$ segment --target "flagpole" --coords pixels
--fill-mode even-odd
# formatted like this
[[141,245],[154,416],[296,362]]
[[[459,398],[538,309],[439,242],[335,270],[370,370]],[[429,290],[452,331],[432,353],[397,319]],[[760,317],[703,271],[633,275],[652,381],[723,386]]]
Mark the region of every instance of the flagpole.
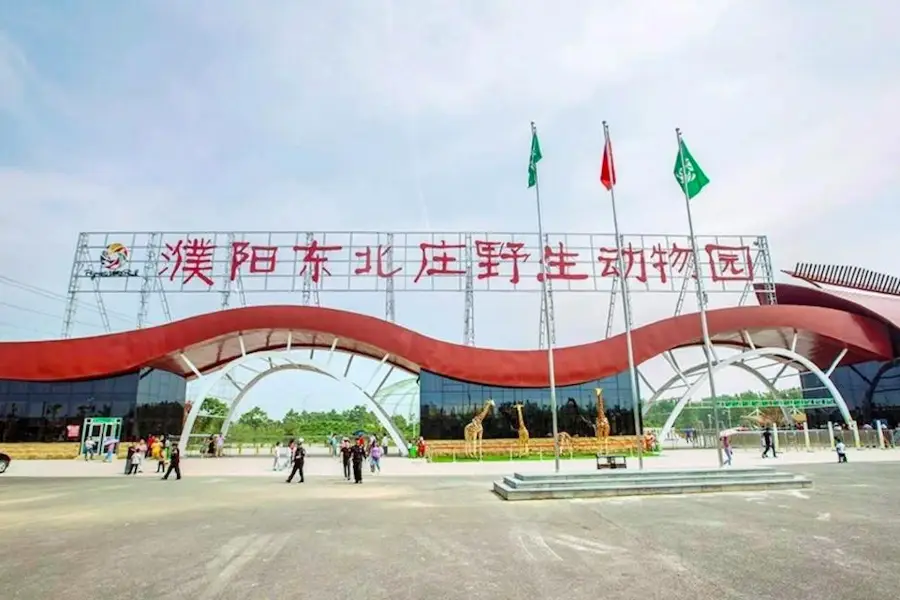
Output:
[[[534,164],[534,185],[537,209],[537,219],[540,251],[541,255],[540,266],[544,317],[545,335],[547,342],[549,383],[550,389],[550,399],[552,415],[552,434],[554,442],[554,469],[557,474],[560,470],[560,451],[558,422],[553,339],[551,335],[551,327],[547,281],[546,262],[543,258],[545,241],[543,232],[542,213],[538,178],[536,164]],[[532,141],[536,138],[537,133],[535,123],[531,121]]]
[[719,467],[724,467],[724,459],[719,432],[721,428],[714,377],[712,343],[709,332],[706,310],[706,299],[703,287],[703,279],[693,224],[690,197],[687,182],[687,172],[683,148],[681,129],[675,128],[682,176],[681,185],[684,192],[686,205],[690,239],[694,263],[703,342],[703,347],[706,358],[710,391],[713,402],[713,415],[715,423],[715,430],[716,444]]
[[634,426],[637,439],[637,452],[639,469],[644,469],[643,456],[643,431],[641,423],[641,414],[633,346],[631,315],[624,257],[622,245],[624,241],[620,236],[615,197],[615,187],[614,164],[607,121],[603,121],[604,139],[604,159],[609,161],[610,182],[609,188],[616,245],[618,249],[617,254],[620,287],[623,298],[623,308],[625,323],[626,344],[633,410]]

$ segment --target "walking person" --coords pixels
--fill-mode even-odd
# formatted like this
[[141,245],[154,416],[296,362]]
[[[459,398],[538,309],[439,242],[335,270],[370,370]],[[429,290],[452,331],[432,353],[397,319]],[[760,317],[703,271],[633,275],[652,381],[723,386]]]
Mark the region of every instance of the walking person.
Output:
[[158,442],[160,446],[156,453],[157,465],[157,469],[156,473],[165,473],[166,467],[166,461],[169,448],[161,442]]
[[762,439],[764,447],[764,450],[762,454],[762,458],[767,458],[770,450],[771,450],[773,458],[777,458],[777,454],[775,448],[773,444],[773,434],[770,426],[766,426],[762,434]]
[[377,472],[380,474],[380,460],[382,456],[382,447],[376,444],[371,448],[369,457],[370,463],[370,470],[373,474]]
[[89,438],[85,441],[84,456],[84,461],[92,460],[95,454],[96,444],[95,440]]
[[132,473],[132,469],[134,456],[137,450],[136,446],[133,443],[128,446],[127,450],[126,459],[124,470],[124,475],[129,475]]
[[835,447],[837,454],[838,459],[838,463],[847,463],[846,447],[841,438],[837,438]]
[[130,474],[134,475],[141,471],[142,461],[144,456],[141,445],[137,445],[131,459],[131,469]]
[[105,452],[104,462],[112,462],[115,453],[118,440],[110,437],[106,437],[104,441],[104,454]]
[[339,451],[343,467],[343,473],[345,480],[350,481],[351,477],[351,446],[348,438],[343,438]]
[[729,436],[726,434],[722,436],[722,445],[725,456],[724,465],[731,466],[732,462],[733,450],[730,441]]
[[364,439],[360,438],[355,446],[351,447],[351,458],[354,481],[357,485],[362,483],[362,464],[366,457],[366,452]]
[[299,474],[299,483],[304,483],[304,467],[306,451],[303,445],[303,438],[300,438],[297,442],[293,456],[293,467],[291,472],[286,481],[287,483],[291,483],[295,474]]
[[180,469],[180,450],[177,444],[172,444],[169,466],[162,480],[167,480],[170,474],[174,471],[177,480],[180,480],[182,477]]
[[279,441],[277,441],[273,450],[274,452],[274,458],[272,470],[276,471],[280,470],[281,459],[282,455],[282,443]]

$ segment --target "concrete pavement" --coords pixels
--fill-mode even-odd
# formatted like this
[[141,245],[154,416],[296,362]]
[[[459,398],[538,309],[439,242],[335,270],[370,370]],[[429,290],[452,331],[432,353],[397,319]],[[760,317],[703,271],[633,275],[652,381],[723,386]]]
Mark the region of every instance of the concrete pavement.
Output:
[[[553,461],[500,461],[445,463],[428,463],[423,460],[394,457],[386,457],[382,466],[385,475],[402,477],[411,476],[500,476],[518,472],[545,472],[553,469]],[[6,474],[0,477],[106,477],[121,476],[125,464],[121,459],[108,464],[100,461],[66,460],[62,461],[15,461]],[[185,474],[194,477],[279,477],[284,474],[272,472],[272,457],[228,457],[224,458],[184,458],[182,467]],[[777,459],[762,459],[758,451],[736,450],[732,464],[739,467],[826,464],[837,462],[835,453],[827,451],[781,453]],[[645,458],[645,469],[713,468],[717,466],[716,450],[700,450],[686,449],[664,452],[661,456]],[[900,449],[881,450],[875,449],[848,449],[850,463],[875,463],[900,461]],[[306,470],[311,477],[340,475],[341,467],[337,460],[321,455],[308,456]],[[561,471],[582,471],[595,469],[595,461],[591,459],[561,460]],[[153,475],[157,464],[149,461],[144,463],[144,477]],[[629,468],[637,468],[637,459],[629,459]]]
[[[367,600],[533,600],[626,600],[715,598],[729,600],[868,600],[894,597],[900,585],[895,551],[900,532],[895,503],[900,494],[900,463],[885,462],[785,465],[811,475],[817,484],[812,491],[504,504],[489,493],[491,476],[425,477],[383,475],[356,486],[324,474],[292,486],[265,476],[214,476],[214,471],[231,468],[257,473],[258,461],[233,459],[186,462],[191,475],[180,481],[160,482],[149,476],[109,478],[0,477],[0,588],[4,600],[39,600],[64,597],[68,600],[207,600],[363,598]],[[87,465],[98,473],[110,465]]]

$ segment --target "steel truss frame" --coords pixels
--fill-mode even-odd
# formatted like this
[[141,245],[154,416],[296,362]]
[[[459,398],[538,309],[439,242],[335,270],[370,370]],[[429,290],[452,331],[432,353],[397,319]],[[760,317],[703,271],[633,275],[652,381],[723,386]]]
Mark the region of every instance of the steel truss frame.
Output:
[[[320,292],[341,291],[384,293],[384,318],[396,323],[396,293],[415,291],[464,291],[462,344],[475,345],[475,292],[539,292],[540,286],[517,285],[495,288],[474,275],[478,257],[474,256],[474,241],[478,236],[531,243],[537,236],[532,232],[340,232],[237,232],[233,231],[203,232],[145,232],[84,232],[79,234],[70,280],[62,336],[71,338],[78,295],[93,293],[106,331],[111,332],[104,299],[108,293],[140,293],[136,324],[138,329],[148,326],[153,295],[157,297],[165,322],[173,321],[167,293],[207,293],[217,290],[220,295],[220,309],[226,309],[234,305],[236,292],[241,306],[247,306],[247,296],[259,292],[300,292],[302,305],[321,306]],[[391,276],[372,288],[334,289],[312,281],[309,268],[301,275],[294,275],[290,289],[279,287],[269,289],[268,275],[263,290],[253,284],[262,276],[239,276],[233,281],[228,280],[235,242],[247,239],[273,244],[273,236],[278,237],[277,246],[286,248],[305,241],[308,247],[314,238],[323,243],[326,237],[341,240],[349,257],[335,256],[333,264],[350,264],[353,248],[386,243],[384,258],[387,273],[397,266],[410,265],[417,260],[418,242],[443,240],[463,244],[458,265],[464,272],[457,285],[410,286],[407,274],[396,281]],[[159,276],[167,239],[191,235],[212,239],[218,249],[212,259],[217,285],[207,291],[173,287]],[[579,251],[586,259],[577,263],[584,268],[590,264],[592,285],[583,286],[561,281],[556,291],[569,292],[610,293],[605,337],[612,336],[618,292],[618,276],[599,280],[596,254],[616,241],[611,233],[545,233],[544,246],[549,246],[552,240],[562,240],[566,247]],[[82,283],[85,267],[96,264],[98,251],[111,241],[122,241],[133,251],[133,264],[141,273],[135,278],[140,285],[122,290],[107,289],[108,283],[100,279],[89,280],[87,290]],[[775,296],[767,238],[757,235],[729,235],[725,236],[698,236],[700,240],[727,245],[733,243],[753,247],[751,261],[757,274],[754,281]],[[681,275],[670,273],[671,285],[658,289],[633,285],[624,301],[629,302],[631,293],[678,293],[676,314],[680,314],[693,269],[692,258]],[[685,239],[681,234],[623,234],[618,241],[648,251],[658,242],[668,247]],[[543,302],[549,302],[550,339],[546,339],[545,327],[541,324],[538,339],[539,349],[555,343],[554,290],[548,285],[547,297],[541,297],[539,324],[545,317]],[[744,303],[754,289],[752,281],[744,286],[740,304]],[[723,283],[720,287],[708,286],[709,292],[736,293]],[[271,280],[285,280],[282,274]],[[682,278],[681,287],[673,282]],[[343,273],[335,281],[344,279]]]
[[[244,352],[243,338],[239,337],[243,355],[215,372],[205,375],[201,374],[186,355],[180,354],[181,360],[197,375],[200,384],[195,396],[198,400],[193,403],[182,430],[179,447],[182,452],[186,452],[187,444],[197,418],[201,415],[202,399],[208,396],[216,385],[226,380],[240,390],[232,401],[221,428],[224,435],[228,430],[238,407],[248,392],[264,378],[275,373],[290,370],[302,370],[322,374],[361,393],[363,397],[399,449],[401,455],[406,455],[408,444],[403,435],[393,423],[387,413],[376,398],[395,368],[391,364],[373,391],[367,391],[382,372],[390,355],[386,354],[371,374],[366,384],[361,386],[347,378],[356,354],[351,354],[343,373],[334,370],[330,367],[334,357],[337,340],[333,343],[323,365],[314,361],[315,349],[311,349],[308,357],[288,356],[284,353],[291,351],[291,338],[289,333],[287,346],[283,349],[249,353]],[[255,374],[250,381],[242,385],[232,377],[232,373],[241,367]],[[267,361],[268,367],[265,371],[258,371],[249,367],[246,363],[259,359]],[[274,364],[275,358],[286,361],[286,364]]]
[[[737,367],[757,377],[776,396],[780,391],[774,386],[789,366],[795,366],[799,370],[803,369],[815,375],[832,397],[846,423],[852,427],[853,421],[847,405],[840,392],[829,378],[849,350],[846,348],[842,349],[835,358],[828,369],[824,371],[804,356],[795,351],[799,334],[795,331],[789,348],[773,347],[758,348],[751,344],[749,349],[732,356],[721,359],[716,358],[712,370],[713,375],[728,367]],[[665,439],[670,433],[676,420],[691,399],[708,380],[710,375],[705,362],[693,366],[685,370],[681,370],[674,361],[674,357],[669,356],[670,364],[677,373],[659,388],[653,391],[653,396],[645,403],[644,412],[666,392],[679,383],[683,383],[688,387],[678,401],[667,419],[659,435],[659,439]],[[780,358],[788,360],[771,380],[747,362],[761,358]],[[742,331],[742,336],[747,340],[751,339],[747,331]],[[700,376],[689,382],[688,377],[696,374]],[[785,406],[781,409],[786,412]]]

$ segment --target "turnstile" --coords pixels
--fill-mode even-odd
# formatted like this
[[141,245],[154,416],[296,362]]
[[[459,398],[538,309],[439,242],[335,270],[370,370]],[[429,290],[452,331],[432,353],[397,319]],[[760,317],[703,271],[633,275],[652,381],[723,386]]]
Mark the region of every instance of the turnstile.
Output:
[[86,456],[86,445],[89,440],[94,442],[94,453],[97,455],[104,455],[107,451],[107,446],[112,445],[114,449],[120,441],[120,437],[122,429],[122,419],[113,417],[89,417],[84,419],[81,436],[81,441],[79,449],[79,456]]

